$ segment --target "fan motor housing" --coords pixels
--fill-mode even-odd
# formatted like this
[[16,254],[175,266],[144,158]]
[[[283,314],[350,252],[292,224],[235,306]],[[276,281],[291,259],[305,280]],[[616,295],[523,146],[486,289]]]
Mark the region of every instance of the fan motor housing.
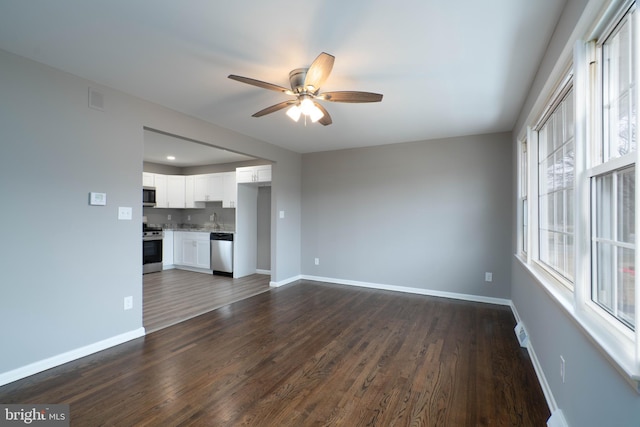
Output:
[[299,94],[305,92],[304,84],[308,69],[309,68],[300,68],[292,70],[289,74],[289,78],[291,87],[294,92]]

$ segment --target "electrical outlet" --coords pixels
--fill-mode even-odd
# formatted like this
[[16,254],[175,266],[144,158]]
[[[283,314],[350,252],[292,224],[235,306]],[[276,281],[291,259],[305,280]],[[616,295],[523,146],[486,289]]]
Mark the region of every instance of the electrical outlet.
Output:
[[192,220],[191,219],[191,215],[188,215],[187,218],[188,221]]
[[488,282],[492,282],[492,273],[490,272],[485,272],[485,281]]
[[210,215],[210,221],[214,221],[214,215]]
[[566,368],[565,364],[565,360],[563,356],[561,354],[560,356],[560,362],[561,360],[560,367],[560,373],[562,381],[562,383],[565,383],[565,368]]
[[171,214],[168,214],[167,216],[167,220],[169,220],[170,221],[172,217],[171,218]]
[[315,258],[314,261],[315,265],[319,265],[319,258]]
[[128,296],[124,298],[124,310],[129,310],[133,308],[133,298],[132,296]]

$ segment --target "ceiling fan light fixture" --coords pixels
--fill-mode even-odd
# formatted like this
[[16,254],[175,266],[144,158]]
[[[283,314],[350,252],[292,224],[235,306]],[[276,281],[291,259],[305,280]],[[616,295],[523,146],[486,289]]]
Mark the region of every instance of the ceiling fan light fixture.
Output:
[[349,103],[358,103],[381,102],[382,94],[367,92],[353,91],[319,92],[331,72],[335,59],[333,55],[322,52],[312,63],[308,68],[299,68],[292,70],[289,74],[290,90],[281,86],[250,78],[236,75],[229,75],[228,78],[264,89],[280,92],[297,98],[281,102],[254,113],[251,117],[261,117],[287,108],[286,114],[293,120],[297,122],[303,114],[306,122],[308,117],[311,122],[318,122],[324,126],[332,124],[331,116],[325,108],[313,100]]
[[317,106],[313,105],[313,108],[309,115],[310,118],[313,123],[314,123],[321,119],[324,115],[324,114]]
[[301,109],[296,105],[294,105],[288,109],[286,113],[290,118],[296,122],[299,120],[302,113]]
[[314,104],[311,98],[305,95],[301,96],[300,109],[303,115],[309,116],[312,114],[313,110],[317,108]]

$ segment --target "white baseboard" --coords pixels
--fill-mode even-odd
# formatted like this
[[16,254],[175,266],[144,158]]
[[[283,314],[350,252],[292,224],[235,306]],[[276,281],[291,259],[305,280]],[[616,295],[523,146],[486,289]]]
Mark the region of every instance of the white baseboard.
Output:
[[141,337],[145,335],[145,329],[142,327],[135,330],[122,334],[70,351],[45,359],[30,364],[4,373],[0,373],[0,386],[22,379],[35,374],[89,355],[126,342]]
[[270,287],[279,287],[296,281],[302,279],[302,275],[297,275],[281,281],[276,282],[272,281],[270,283]]
[[569,427],[567,422],[561,410],[556,410],[558,411],[553,412],[550,418],[548,419],[547,424],[548,427]]
[[195,267],[180,265],[174,265],[174,268],[179,270],[183,270],[201,273],[208,274],[212,274],[214,270],[208,269]]
[[260,269],[256,269],[256,274],[269,275],[271,274],[271,271],[269,270]]
[[423,295],[455,299],[460,300],[493,304],[511,306],[511,300],[500,298],[482,296],[441,291],[419,288],[390,285],[375,283],[348,280],[306,275],[302,275],[301,279],[316,281],[361,287],[402,292]]
[[[533,344],[530,337],[528,337],[526,347],[539,382],[546,400],[548,406],[552,414],[552,418],[555,413],[559,411],[558,407],[550,387],[535,351]],[[514,304],[512,302],[510,305],[513,313],[518,323],[522,324],[523,323]],[[565,420],[560,410],[560,415],[557,419]]]

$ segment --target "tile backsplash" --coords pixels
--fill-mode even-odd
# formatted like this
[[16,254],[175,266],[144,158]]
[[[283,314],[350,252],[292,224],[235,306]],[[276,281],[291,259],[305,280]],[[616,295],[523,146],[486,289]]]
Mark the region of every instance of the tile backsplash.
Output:
[[[235,208],[222,208],[222,202],[207,202],[204,209],[174,209],[143,207],[143,214],[147,219],[147,224],[161,226],[164,228],[176,228],[180,226],[186,226],[203,227],[212,225],[211,217],[215,212],[217,215],[217,221],[223,230],[230,231],[235,231]],[[171,215],[171,219],[167,218]]]

